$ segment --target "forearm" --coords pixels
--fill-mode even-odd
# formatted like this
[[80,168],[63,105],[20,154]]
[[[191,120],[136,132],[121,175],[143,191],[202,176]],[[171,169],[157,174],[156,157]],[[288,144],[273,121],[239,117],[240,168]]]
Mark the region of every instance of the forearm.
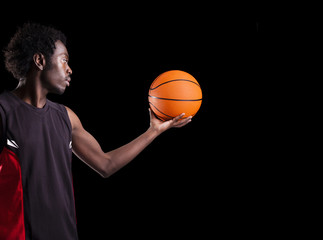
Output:
[[132,141],[125,145],[121,146],[121,147],[106,153],[106,155],[109,160],[109,165],[106,167],[110,168],[106,171],[108,173],[107,176],[110,176],[121,168],[126,165],[131,161],[149,145],[160,133],[159,133],[151,128],[149,128],[146,132],[142,134]]
[[101,147],[94,137],[84,129],[79,119],[73,111],[67,108],[68,113],[71,120],[72,128],[73,153],[88,165],[104,177],[108,177],[120,169],[131,161],[151,143],[158,135],[172,127],[181,127],[190,122],[191,118],[189,117],[184,120],[179,120],[184,114],[180,115],[173,119],[166,122],[159,121],[150,111],[150,128],[144,133],[129,143],[119,148],[106,153],[102,151]]

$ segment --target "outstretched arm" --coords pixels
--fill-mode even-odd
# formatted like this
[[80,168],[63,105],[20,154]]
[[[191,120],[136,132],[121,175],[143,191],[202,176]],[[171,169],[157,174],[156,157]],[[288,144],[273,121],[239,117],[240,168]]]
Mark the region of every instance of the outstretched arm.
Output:
[[72,126],[72,142],[74,154],[96,171],[103,177],[108,177],[130,162],[132,160],[143,150],[158,136],[163,132],[173,127],[183,127],[191,121],[191,117],[181,120],[182,114],[169,121],[163,122],[157,119],[149,108],[150,118],[150,126],[147,131],[129,143],[107,153],[103,152],[97,140],[89,133],[85,130],[76,114],[70,109],[66,107]]

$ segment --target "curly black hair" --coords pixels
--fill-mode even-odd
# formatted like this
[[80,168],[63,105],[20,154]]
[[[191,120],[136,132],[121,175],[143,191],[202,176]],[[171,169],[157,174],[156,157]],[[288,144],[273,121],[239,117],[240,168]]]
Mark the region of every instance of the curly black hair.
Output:
[[28,22],[19,27],[14,35],[11,39],[7,47],[3,50],[5,59],[5,65],[7,70],[12,73],[15,78],[19,80],[25,79],[26,75],[30,69],[33,58],[34,53],[40,53],[44,55],[46,62],[50,64],[50,59],[54,52],[55,46],[55,42],[59,40],[66,45],[66,36],[60,31],[54,28],[49,26],[45,26],[37,23],[32,23]]

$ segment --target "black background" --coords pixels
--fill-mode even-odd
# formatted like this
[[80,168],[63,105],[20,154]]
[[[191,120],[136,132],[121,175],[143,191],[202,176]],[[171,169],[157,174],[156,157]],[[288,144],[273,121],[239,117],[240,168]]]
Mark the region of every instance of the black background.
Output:
[[[78,227],[80,239],[105,239],[114,234],[121,236],[125,234],[153,239],[160,237],[174,237],[194,236],[198,239],[224,234],[231,235],[246,230],[242,226],[251,219],[257,219],[259,211],[270,197],[265,192],[271,189],[268,178],[273,167],[268,159],[271,155],[267,137],[273,128],[268,124],[271,120],[268,96],[271,87],[265,81],[261,55],[255,57],[249,28],[244,26],[243,17],[232,12],[232,6],[223,6],[212,3],[207,5],[192,3],[156,3],[151,5],[130,3],[98,5],[90,3],[67,7],[62,3],[46,3],[46,7],[34,5],[6,8],[7,15],[1,19],[1,49],[5,47],[16,30],[24,21],[32,21],[50,25],[64,32],[67,37],[67,46],[70,57],[70,65],[73,71],[71,85],[62,96],[48,95],[49,99],[70,107],[80,118],[84,126],[98,141],[105,152],[127,143],[145,131],[149,126],[147,94],[150,84],[162,72],[176,69],[185,71],[193,75],[200,83],[203,93],[203,100],[201,108],[190,124],[180,129],[171,129],[159,137],[132,162],[109,178],[105,180],[73,155],[74,186]],[[17,83],[5,69],[1,55],[1,89],[13,90]],[[256,34],[259,39],[264,32],[262,22],[257,20]],[[260,42],[257,46],[260,53],[264,49]],[[264,81],[255,81],[255,77],[263,77]]]

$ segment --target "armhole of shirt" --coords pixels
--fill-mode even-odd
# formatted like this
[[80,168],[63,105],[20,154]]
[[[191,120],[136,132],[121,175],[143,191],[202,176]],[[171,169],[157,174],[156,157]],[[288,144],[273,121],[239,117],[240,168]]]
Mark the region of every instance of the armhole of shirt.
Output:
[[48,104],[62,115],[64,120],[66,123],[68,127],[70,132],[70,136],[72,136],[72,127],[71,122],[69,117],[68,112],[66,108],[63,104],[56,103],[49,100],[47,100],[47,102]]
[[63,111],[65,112],[66,120],[70,130],[71,135],[72,133],[72,124],[67,110],[65,106],[63,105],[61,105],[64,110]]
[[63,115],[63,117],[69,129],[70,138],[72,141],[72,126],[71,121],[69,117],[68,112],[65,106],[66,105],[56,103],[57,108],[58,108]]

